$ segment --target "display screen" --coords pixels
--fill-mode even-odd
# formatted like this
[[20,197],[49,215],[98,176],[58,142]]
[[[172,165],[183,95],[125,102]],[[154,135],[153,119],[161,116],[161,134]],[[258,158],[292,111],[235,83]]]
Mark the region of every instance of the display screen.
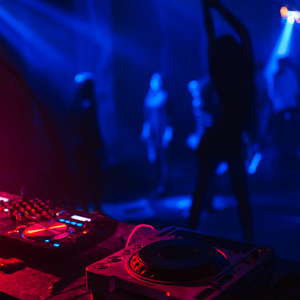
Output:
[[9,199],[4,197],[0,197],[0,200],[4,200],[2,201],[7,202],[9,201]]
[[71,219],[73,219],[84,222],[86,221],[89,222],[92,220],[89,218],[84,217],[77,215],[73,215],[72,214]]

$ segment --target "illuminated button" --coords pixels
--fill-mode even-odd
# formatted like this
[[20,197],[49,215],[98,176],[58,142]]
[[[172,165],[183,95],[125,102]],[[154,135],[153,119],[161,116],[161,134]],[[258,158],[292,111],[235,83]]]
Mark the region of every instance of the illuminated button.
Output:
[[71,225],[76,225],[76,222],[72,221],[74,222],[71,222]]
[[110,265],[106,263],[99,263],[95,265],[94,264],[94,268],[99,269],[105,269],[109,267]]
[[59,247],[61,245],[57,243],[54,243],[53,246],[55,247]]
[[89,218],[84,217],[77,215],[72,215],[71,218],[72,219],[83,222],[89,222],[92,220]]
[[68,224],[72,222],[70,220],[66,220],[66,221],[64,222]]
[[47,243],[51,241],[49,240],[45,240],[46,241],[43,241]]
[[81,223],[76,223],[76,225],[80,227],[84,225]]
[[135,248],[138,249],[140,249],[144,246],[141,244],[135,244]]
[[61,222],[65,222],[65,220],[61,218],[57,221]]
[[112,262],[118,262],[123,260],[123,257],[119,256],[113,256],[107,259],[109,260],[107,261]]
[[131,254],[132,252],[132,250],[130,249],[124,249],[124,254]]

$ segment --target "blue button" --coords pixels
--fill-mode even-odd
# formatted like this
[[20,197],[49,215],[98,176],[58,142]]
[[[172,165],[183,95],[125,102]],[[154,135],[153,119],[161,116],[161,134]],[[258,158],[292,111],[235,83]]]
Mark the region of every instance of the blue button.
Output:
[[59,247],[60,245],[61,244],[54,243],[53,246],[55,247]]
[[65,220],[61,218],[57,221],[61,222],[65,222]]
[[80,227],[80,226],[84,226],[82,225],[84,224],[80,223],[75,224]]
[[65,223],[69,224],[71,221],[70,220],[66,220]]
[[43,242],[50,242],[50,240],[46,240]]
[[76,222],[72,221],[74,222],[71,222],[71,225],[76,225]]

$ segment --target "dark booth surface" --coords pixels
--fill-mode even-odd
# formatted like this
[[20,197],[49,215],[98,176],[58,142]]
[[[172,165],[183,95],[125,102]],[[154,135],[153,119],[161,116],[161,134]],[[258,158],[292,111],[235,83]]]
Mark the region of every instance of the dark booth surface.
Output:
[[[42,300],[50,296],[50,290],[47,289],[62,278],[66,278],[65,283],[70,285],[61,286],[62,293],[51,298],[57,300],[76,299],[80,300],[87,299],[91,299],[91,293],[85,287],[86,279],[84,273],[85,267],[124,248],[125,244],[130,233],[135,225],[124,223],[118,223],[117,230],[114,235],[90,249],[83,252],[76,256],[67,258],[61,261],[41,262],[38,268],[25,264],[25,267],[14,270],[10,272],[0,272],[0,299],[7,300],[11,299],[34,300]],[[300,272],[300,263],[276,257],[273,279],[265,286],[257,290],[254,295],[249,296],[248,300],[276,300],[274,299],[291,300],[298,299],[299,292]],[[132,238],[131,243],[136,242],[148,236],[151,231],[149,228],[139,228]],[[68,281],[67,275],[73,275]]]

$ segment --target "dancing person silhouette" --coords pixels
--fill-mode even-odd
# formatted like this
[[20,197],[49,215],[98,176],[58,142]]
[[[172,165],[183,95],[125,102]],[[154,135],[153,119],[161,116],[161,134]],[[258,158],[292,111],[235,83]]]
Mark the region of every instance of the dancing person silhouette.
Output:
[[[203,136],[196,152],[198,157],[199,165],[199,176],[190,211],[190,228],[194,230],[197,228],[200,213],[204,206],[209,195],[209,189],[219,162],[226,161],[228,165],[229,174],[232,182],[233,191],[238,201],[240,219],[245,240],[252,241],[252,213],[248,195],[247,184],[247,175],[245,165],[247,154],[247,149],[244,136],[251,126],[251,112],[254,105],[255,94],[254,75],[253,57],[251,44],[248,32],[242,23],[233,15],[217,0],[203,0],[205,21],[206,28],[208,36],[209,56],[209,67],[211,79],[215,89],[219,97],[220,105],[219,115],[217,116],[213,125],[207,129]],[[236,31],[240,37],[241,43],[239,44],[231,35],[227,35],[216,38],[215,35],[210,8],[216,9]]]
[[80,204],[85,212],[89,212],[89,205],[92,203],[97,211],[100,207],[103,187],[103,177],[101,171],[101,165],[104,160],[104,145],[101,136],[100,129],[98,124],[97,109],[97,104],[95,92],[95,81],[94,74],[87,72],[81,72],[76,75],[74,79],[76,87],[75,95],[73,104],[71,108],[70,115],[72,130],[73,143],[74,175],[74,190],[78,193],[80,200]]
[[155,163],[158,155],[160,167],[160,180],[158,186],[152,196],[157,196],[165,192],[165,185],[167,180],[169,167],[168,163],[166,150],[168,147],[169,143],[172,139],[173,129],[169,124],[166,103],[168,99],[168,95],[167,91],[163,89],[163,83],[161,73],[154,73],[151,78],[149,89],[144,100],[144,120],[142,132],[140,138],[146,143],[148,156],[148,161],[151,163]]
[[196,150],[204,133],[208,127],[212,126],[214,118],[216,114],[216,108],[218,107],[218,103],[217,98],[212,87],[210,78],[209,76],[205,76],[197,80],[193,80],[189,82],[187,87],[193,99],[192,102],[192,110],[195,120],[196,126],[195,131],[190,134],[186,140],[186,144],[193,150]]
[[284,155],[298,156],[299,146],[299,134],[297,120],[299,117],[299,105],[298,101],[299,95],[299,84],[297,75],[288,57],[279,59],[278,64],[279,70],[274,76],[274,83],[273,92],[271,97],[272,105],[272,113],[270,117],[269,130],[269,135],[271,139],[271,143],[277,147],[280,152]]

